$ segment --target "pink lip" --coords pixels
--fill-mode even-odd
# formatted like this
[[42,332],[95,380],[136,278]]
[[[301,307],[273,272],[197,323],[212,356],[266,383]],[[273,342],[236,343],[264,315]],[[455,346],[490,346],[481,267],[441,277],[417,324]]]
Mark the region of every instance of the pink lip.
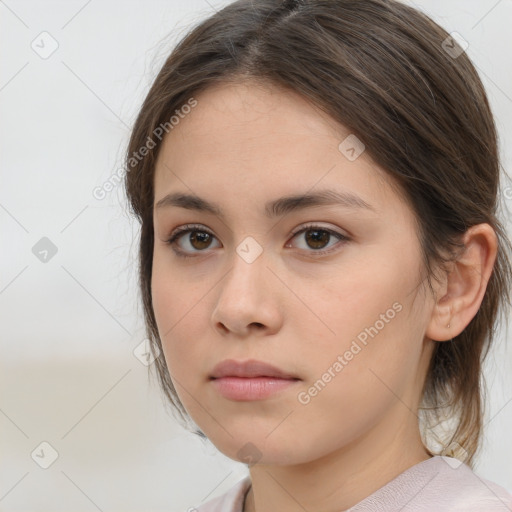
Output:
[[300,381],[296,379],[286,379],[270,377],[255,377],[251,378],[237,377],[221,377],[211,381],[219,393],[223,395],[227,399],[243,401],[264,399],[269,397],[275,393],[284,389]]
[[233,400],[258,400],[268,398],[273,394],[286,388],[301,380],[296,376],[291,374],[269,364],[259,361],[251,360],[243,362],[239,362],[234,360],[226,360],[216,365],[212,372],[210,379],[216,390],[226,398]]
[[250,360],[243,362],[230,359],[223,361],[215,366],[211,374],[210,378],[232,377],[275,377],[283,379],[298,379],[297,376],[284,371],[270,364],[255,360]]

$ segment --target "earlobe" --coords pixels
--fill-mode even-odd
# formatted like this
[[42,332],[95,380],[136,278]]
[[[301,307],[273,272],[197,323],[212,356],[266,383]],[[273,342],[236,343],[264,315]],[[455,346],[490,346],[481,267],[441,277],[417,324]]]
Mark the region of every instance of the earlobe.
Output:
[[447,341],[452,339],[462,332],[478,312],[484,296],[495,263],[497,251],[497,237],[495,232],[489,224],[485,223],[473,226],[467,230],[463,238],[464,250],[460,257],[453,264],[453,269],[447,273],[433,309],[430,321],[427,327],[426,336],[430,339],[437,341]]
[[458,334],[455,331],[457,325],[454,318],[453,302],[445,295],[443,298],[444,302],[435,304],[429,324],[426,333],[426,337],[435,341],[448,341]]

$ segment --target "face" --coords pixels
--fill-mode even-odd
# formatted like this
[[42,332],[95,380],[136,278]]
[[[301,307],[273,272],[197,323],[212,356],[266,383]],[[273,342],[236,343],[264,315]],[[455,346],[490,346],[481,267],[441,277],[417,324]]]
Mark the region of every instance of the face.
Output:
[[[245,462],[247,456],[269,464],[300,464],[346,449],[372,434],[375,443],[386,443],[386,432],[396,432],[396,424],[417,424],[417,417],[411,412],[419,398],[430,354],[424,335],[433,306],[423,288],[420,248],[412,211],[378,167],[348,131],[294,92],[247,83],[215,85],[196,97],[197,104],[165,137],[155,169],[154,248],[151,297],[165,358],[177,394],[195,423],[226,456]],[[226,359],[265,361],[295,378],[266,395],[226,395],[211,377],[215,366]],[[278,203],[274,209],[268,205],[283,197],[320,194],[325,191],[345,196],[345,201],[298,200]],[[195,195],[217,209],[199,208],[199,201],[172,200],[171,194]]]

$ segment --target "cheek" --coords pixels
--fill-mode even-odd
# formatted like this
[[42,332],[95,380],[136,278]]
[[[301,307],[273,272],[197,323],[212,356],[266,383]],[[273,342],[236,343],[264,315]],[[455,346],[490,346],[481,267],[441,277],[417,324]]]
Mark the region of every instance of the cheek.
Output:
[[[398,273],[394,276],[362,274],[358,285],[349,286],[346,279],[342,284],[349,295],[332,292],[331,301],[319,306],[330,313],[323,318],[337,334],[317,337],[315,346],[311,345],[302,351],[302,359],[307,361],[307,378],[297,403],[293,420],[297,422],[291,429],[307,431],[312,436],[317,450],[326,453],[335,445],[343,446],[354,440],[373,427],[396,406],[401,407],[401,399],[406,404],[411,404],[421,352],[421,334],[414,325],[413,296],[410,292],[412,280],[406,279]],[[372,283],[368,289],[360,285]],[[404,413],[409,414],[409,410],[404,406]]]
[[151,288],[153,308],[165,358],[170,374],[180,382],[184,379],[190,381],[195,372],[187,371],[202,362],[200,340],[204,338],[205,327],[204,319],[201,315],[201,301],[205,293],[203,287],[184,282],[176,271],[169,268],[165,265],[165,260],[156,253],[154,258]]
[[[301,326],[303,346],[303,358],[309,362],[309,381],[330,380],[329,371],[337,376],[325,388],[337,389],[334,393],[350,403],[364,395],[366,400],[392,393],[386,388],[386,383],[399,394],[407,381],[415,377],[412,369],[418,364],[422,346],[422,320],[416,312],[421,310],[421,299],[416,293],[419,276],[413,270],[410,259],[408,263],[395,260],[393,264],[383,265],[376,261],[362,261],[350,271],[350,275],[333,272],[337,278],[331,280],[317,293],[316,301],[309,290],[308,302],[314,304],[322,323],[315,321],[316,329],[309,328],[304,320]],[[314,330],[323,334],[314,336]]]
[[[325,278],[319,279],[317,284],[307,283],[297,283],[296,287],[297,295],[301,297],[304,303],[311,306],[310,325],[314,324],[319,334],[314,341],[317,347],[340,349],[348,342],[359,335],[362,341],[370,336],[370,331],[375,334],[375,326],[378,332],[378,337],[382,338],[405,320],[403,311],[410,307],[409,297],[414,296],[410,293],[416,285],[416,276],[402,265],[386,266],[374,259],[370,261],[359,261],[350,267],[350,273],[344,268],[333,268]],[[303,314],[298,320],[306,325],[306,318]]]
[[181,271],[178,265],[172,263],[171,250],[166,248],[155,248],[153,261],[151,287],[152,293],[152,301],[156,319],[161,334],[174,333],[184,323],[193,323],[190,319],[196,317],[205,293],[204,279],[199,278],[191,279],[189,273]]

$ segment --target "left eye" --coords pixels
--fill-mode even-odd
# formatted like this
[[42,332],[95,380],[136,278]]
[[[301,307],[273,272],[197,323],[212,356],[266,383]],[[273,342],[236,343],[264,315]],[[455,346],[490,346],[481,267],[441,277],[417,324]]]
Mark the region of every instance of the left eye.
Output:
[[309,225],[294,233],[293,238],[297,237],[299,235],[304,233],[306,234],[305,241],[309,248],[316,249],[312,252],[316,252],[322,254],[330,252],[330,250],[323,250],[329,240],[334,236],[341,242],[345,242],[349,240],[347,236],[329,229],[314,225]]
[[[165,242],[172,246],[176,254],[183,257],[191,257],[187,252],[202,252],[210,246],[212,239],[217,238],[210,231],[199,225],[186,225],[174,232],[170,238]],[[309,225],[293,233],[292,239],[301,234],[306,233],[305,241],[307,245],[306,249],[313,249],[313,253],[322,254],[331,252],[331,249],[323,250],[333,236],[337,238],[339,242],[345,242],[349,240],[347,236],[329,229],[315,225]],[[182,248],[177,242],[183,237],[192,250]],[[183,236],[189,234],[188,238]]]

